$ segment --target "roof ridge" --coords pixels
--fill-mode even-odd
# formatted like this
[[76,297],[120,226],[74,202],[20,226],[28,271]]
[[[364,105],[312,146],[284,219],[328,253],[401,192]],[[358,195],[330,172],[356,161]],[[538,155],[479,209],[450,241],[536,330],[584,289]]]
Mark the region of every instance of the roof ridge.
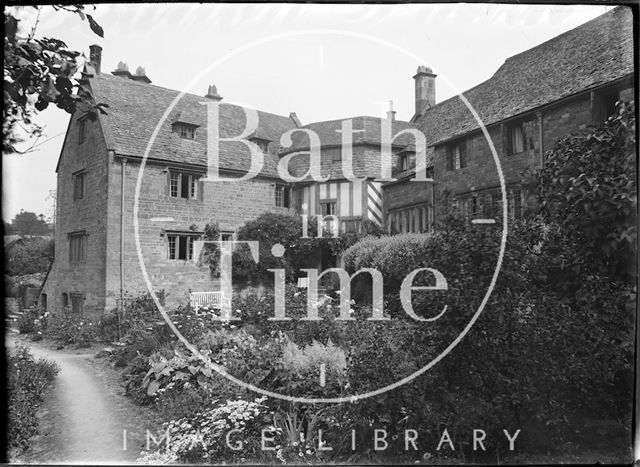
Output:
[[425,110],[425,114],[420,118],[424,118],[425,115],[438,107],[452,101],[462,95],[465,95],[485,85],[495,78],[507,63],[522,55],[531,53],[536,50],[545,45],[558,40],[563,37],[573,34],[579,34],[579,32],[588,26],[593,27],[592,23],[602,21],[604,17],[612,16],[616,12],[620,10],[625,5],[619,5],[613,9],[598,16],[569,30],[559,34],[539,44],[506,58],[502,64],[495,71],[489,78],[457,94],[437,103]]
[[[101,79],[113,80],[115,82],[120,82],[115,80],[120,80],[129,84],[146,88],[150,87],[179,94],[184,92],[183,97],[187,96],[197,98],[208,99],[204,96],[200,96],[190,92],[178,91],[178,90],[150,83],[145,83],[134,80],[105,73],[100,73],[100,74],[89,79],[90,83],[98,77]],[[221,104],[244,108],[252,108],[255,110],[264,114],[281,118],[285,120],[291,120],[288,116],[281,115],[251,107],[248,107],[229,102],[221,102]]]
[[[593,27],[592,23],[604,21],[605,17],[612,16],[612,14],[622,7],[622,5],[617,6],[617,7],[598,16],[567,31],[563,32],[544,41],[525,50],[506,58],[504,62],[496,71],[492,77],[499,72],[506,63],[522,55],[540,48],[550,43],[558,41],[559,39],[572,34],[580,34],[580,31],[589,27]],[[607,5],[601,5],[606,7]]]

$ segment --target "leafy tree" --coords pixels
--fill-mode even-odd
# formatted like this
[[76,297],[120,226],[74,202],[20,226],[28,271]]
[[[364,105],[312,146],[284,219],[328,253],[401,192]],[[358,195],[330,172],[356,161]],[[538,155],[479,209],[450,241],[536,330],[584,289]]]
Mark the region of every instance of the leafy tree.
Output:
[[591,130],[587,135],[572,135],[562,138],[547,155],[547,162],[539,177],[539,196],[543,215],[551,222],[557,222],[575,243],[577,249],[572,265],[577,272],[590,270],[616,278],[631,280],[635,277],[634,269],[637,246],[636,212],[637,208],[637,159],[635,111],[633,104],[619,103],[616,114],[608,119],[603,127]]
[[[315,238],[317,230],[314,223],[310,222],[307,236],[311,238],[303,238],[302,223],[301,217],[296,215],[271,213],[267,212],[248,222],[238,230],[238,241],[259,241],[259,263],[255,263],[247,245],[240,245],[234,253],[234,276],[260,283],[272,283],[272,274],[267,269],[285,269],[287,280],[291,281],[296,275],[297,269],[307,267],[314,267],[320,242]],[[285,247],[284,255],[280,258],[273,255],[271,249],[277,242]]]
[[[103,112],[104,104],[95,104],[91,96],[85,92],[78,93],[77,75],[81,53],[70,49],[63,41],[53,38],[35,38],[42,6],[30,6],[5,8],[4,17],[5,34],[4,49],[4,90],[3,153],[23,153],[33,148],[42,133],[42,128],[33,121],[33,116],[53,104],[71,114],[78,110],[87,113],[89,118],[95,118],[97,111]],[[54,10],[69,12],[87,20],[92,31],[102,38],[104,34],[103,30],[90,14],[85,13],[85,6],[81,4],[52,5]],[[21,31],[18,15],[20,8],[34,8],[39,15],[34,26],[29,32]],[[24,136],[35,139],[31,148],[26,151],[19,151],[15,145],[25,140]]]
[[[306,238],[303,238],[303,230],[302,217],[298,215],[288,214],[264,213],[254,220],[246,223],[238,232],[238,240],[251,240],[259,242],[259,262],[255,264],[247,246],[241,245],[234,256],[234,273],[237,277],[260,283],[271,283],[273,275],[268,269],[281,268],[285,269],[286,279],[291,281],[298,277],[300,269],[317,267],[323,251],[330,252],[335,257],[366,236],[379,236],[383,233],[379,226],[370,221],[363,221],[361,232],[353,233],[342,233],[336,238],[330,229],[323,229],[323,238],[317,238],[317,222],[315,218],[309,219]],[[280,258],[273,256],[271,249],[277,242],[285,247],[284,256]]]
[[54,258],[54,241],[40,238],[24,239],[21,243],[14,245],[6,254],[5,271],[9,276],[41,273],[46,273]]
[[17,234],[24,235],[44,235],[48,234],[49,230],[48,226],[43,214],[37,215],[32,212],[21,210],[15,217],[12,222],[12,231]]

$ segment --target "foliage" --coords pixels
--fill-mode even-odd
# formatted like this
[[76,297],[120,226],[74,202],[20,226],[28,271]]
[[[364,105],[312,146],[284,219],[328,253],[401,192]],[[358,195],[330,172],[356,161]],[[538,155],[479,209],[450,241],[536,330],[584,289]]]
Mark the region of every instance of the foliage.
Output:
[[17,319],[17,327],[20,334],[25,334],[37,332],[42,334],[42,328],[47,326],[40,321],[46,322],[46,317],[41,315],[38,307],[30,307],[22,310],[22,314]]
[[585,135],[570,135],[559,140],[552,151],[547,152],[545,166],[539,174],[539,198],[546,218],[559,224],[576,245],[576,254],[572,259],[572,267],[587,273],[595,271],[607,274],[614,278],[633,280],[634,275],[637,240],[636,218],[637,204],[637,155],[635,109],[633,104],[618,103],[616,113],[600,128],[595,128]]
[[[616,389],[617,375],[631,369],[633,333],[633,288],[602,275],[582,275],[570,268],[571,261],[580,251],[560,227],[538,219],[510,223],[508,243],[501,271],[487,308],[462,342],[444,359],[423,377],[390,393],[371,399],[343,415],[364,426],[372,424],[398,429],[399,419],[404,419],[407,426],[437,434],[438,424],[446,425],[450,431],[464,432],[481,425],[495,440],[504,427],[517,427],[523,430],[522,442],[533,449],[536,443],[548,446],[568,437],[584,418],[623,419],[630,409],[631,392],[629,386]],[[398,236],[390,239],[366,240],[345,253],[348,267],[376,267],[381,270],[387,283],[389,311],[405,315],[398,303],[392,303],[399,283],[411,269],[430,266],[441,271],[449,283],[446,295],[447,313],[431,326],[432,332],[402,331],[385,326],[373,332],[364,328],[354,328],[349,381],[358,386],[358,392],[377,388],[422,366],[446,347],[458,335],[481,301],[492,276],[500,240],[499,232],[452,219],[448,228],[432,235]],[[421,292],[412,299],[415,310],[439,310],[442,304],[433,292]],[[378,359],[380,354],[400,357],[388,363]],[[504,446],[493,444],[490,449],[505,450]],[[412,350],[398,355],[399,348]]]
[[[242,399],[228,400],[224,403],[213,402],[213,407],[185,417],[163,424],[163,431],[169,434],[169,441],[156,453],[145,454],[138,460],[145,463],[162,459],[177,460],[183,462],[236,463],[244,461],[246,457],[253,458],[260,455],[261,444],[261,430],[267,427],[272,415],[264,404],[265,398],[260,398],[252,401]],[[234,435],[227,444],[227,434],[232,430],[237,430]],[[229,445],[240,449],[231,449]]]
[[35,360],[28,348],[20,346],[7,351],[7,383],[9,412],[8,416],[7,437],[9,449],[19,451],[26,450],[29,446],[29,440],[37,431],[37,421],[36,414],[39,405],[42,401],[46,390],[54,381],[60,368],[54,363],[43,359]]
[[41,238],[25,238],[19,243],[13,246],[7,253],[5,263],[5,272],[13,276],[40,273],[46,273],[54,259],[54,240],[49,240]]
[[[310,222],[308,238],[302,238],[302,217],[292,214],[264,213],[254,220],[248,222],[238,230],[237,236],[239,241],[259,241],[259,263],[254,262],[249,249],[246,245],[239,245],[234,254],[234,277],[245,279],[259,283],[273,283],[272,274],[268,269],[284,269],[287,281],[292,281],[296,277],[298,269],[312,266],[317,253],[318,243],[315,238],[316,232],[314,223]],[[279,258],[272,255],[271,249],[277,242],[285,247],[285,253],[283,257]]]
[[[52,103],[71,115],[77,110],[87,114],[88,118],[95,119],[98,111],[104,113],[105,104],[95,104],[91,96],[85,93],[78,93],[77,71],[80,64],[78,59],[82,53],[69,49],[65,43],[58,39],[45,37],[37,39],[35,35],[43,6],[35,6],[6,8],[4,15],[5,32],[4,53],[4,94],[3,153],[20,152],[15,145],[23,140],[23,135],[37,140],[42,134],[42,128],[32,121],[34,114],[47,108]],[[63,10],[77,15],[83,20],[87,20],[92,31],[103,38],[103,30],[81,4],[51,5],[55,11]],[[37,14],[37,18],[31,30],[26,31],[21,28],[21,8],[34,8]]]
[[[308,221],[306,237],[303,237],[303,219],[301,215],[288,214],[264,213],[254,220],[248,222],[238,230],[238,240],[259,242],[259,263],[254,262],[249,249],[246,245],[240,245],[234,252],[234,278],[256,283],[273,284],[273,273],[268,269],[284,269],[286,281],[291,282],[301,275],[301,269],[317,267],[323,251],[335,256],[365,236],[378,236],[383,233],[378,225],[368,220],[362,222],[362,233],[343,233],[335,239],[330,231],[323,229],[323,237],[317,239],[317,218],[312,218]],[[278,242],[285,247],[285,253],[281,258],[275,257],[270,250]]]
[[220,264],[219,254],[220,255],[218,243],[212,243],[221,239],[218,225],[215,221],[206,225],[204,231],[204,240],[211,243],[205,243],[203,247],[202,260],[203,263],[208,265],[210,269],[211,278],[219,277],[220,272],[219,268]]
[[75,344],[80,348],[85,347],[89,347],[95,342],[98,331],[98,323],[88,318],[72,312],[69,308],[50,316],[46,330],[46,336],[55,340],[64,345]]
[[37,215],[33,212],[21,210],[13,219],[10,227],[12,234],[25,235],[47,235],[49,232],[49,228],[43,214]]

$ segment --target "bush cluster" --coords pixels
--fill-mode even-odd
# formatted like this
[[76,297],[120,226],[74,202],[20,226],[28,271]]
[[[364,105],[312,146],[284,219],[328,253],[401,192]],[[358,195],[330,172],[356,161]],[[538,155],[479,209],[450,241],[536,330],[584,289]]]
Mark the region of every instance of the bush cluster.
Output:
[[7,432],[8,447],[16,453],[22,452],[28,448],[30,438],[38,431],[36,413],[39,405],[42,401],[46,390],[54,381],[59,369],[55,363],[43,359],[35,360],[27,347],[18,346],[13,349],[9,349],[7,353],[7,382],[8,404],[9,410]]

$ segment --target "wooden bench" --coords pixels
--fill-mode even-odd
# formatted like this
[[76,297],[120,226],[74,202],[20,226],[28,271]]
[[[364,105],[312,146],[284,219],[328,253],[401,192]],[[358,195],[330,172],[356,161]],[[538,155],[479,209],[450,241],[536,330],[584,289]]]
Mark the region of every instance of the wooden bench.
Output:
[[189,295],[190,304],[191,308],[195,310],[197,315],[199,308],[204,307],[209,307],[217,309],[221,309],[223,303],[225,299],[222,290],[217,292],[191,292]]

